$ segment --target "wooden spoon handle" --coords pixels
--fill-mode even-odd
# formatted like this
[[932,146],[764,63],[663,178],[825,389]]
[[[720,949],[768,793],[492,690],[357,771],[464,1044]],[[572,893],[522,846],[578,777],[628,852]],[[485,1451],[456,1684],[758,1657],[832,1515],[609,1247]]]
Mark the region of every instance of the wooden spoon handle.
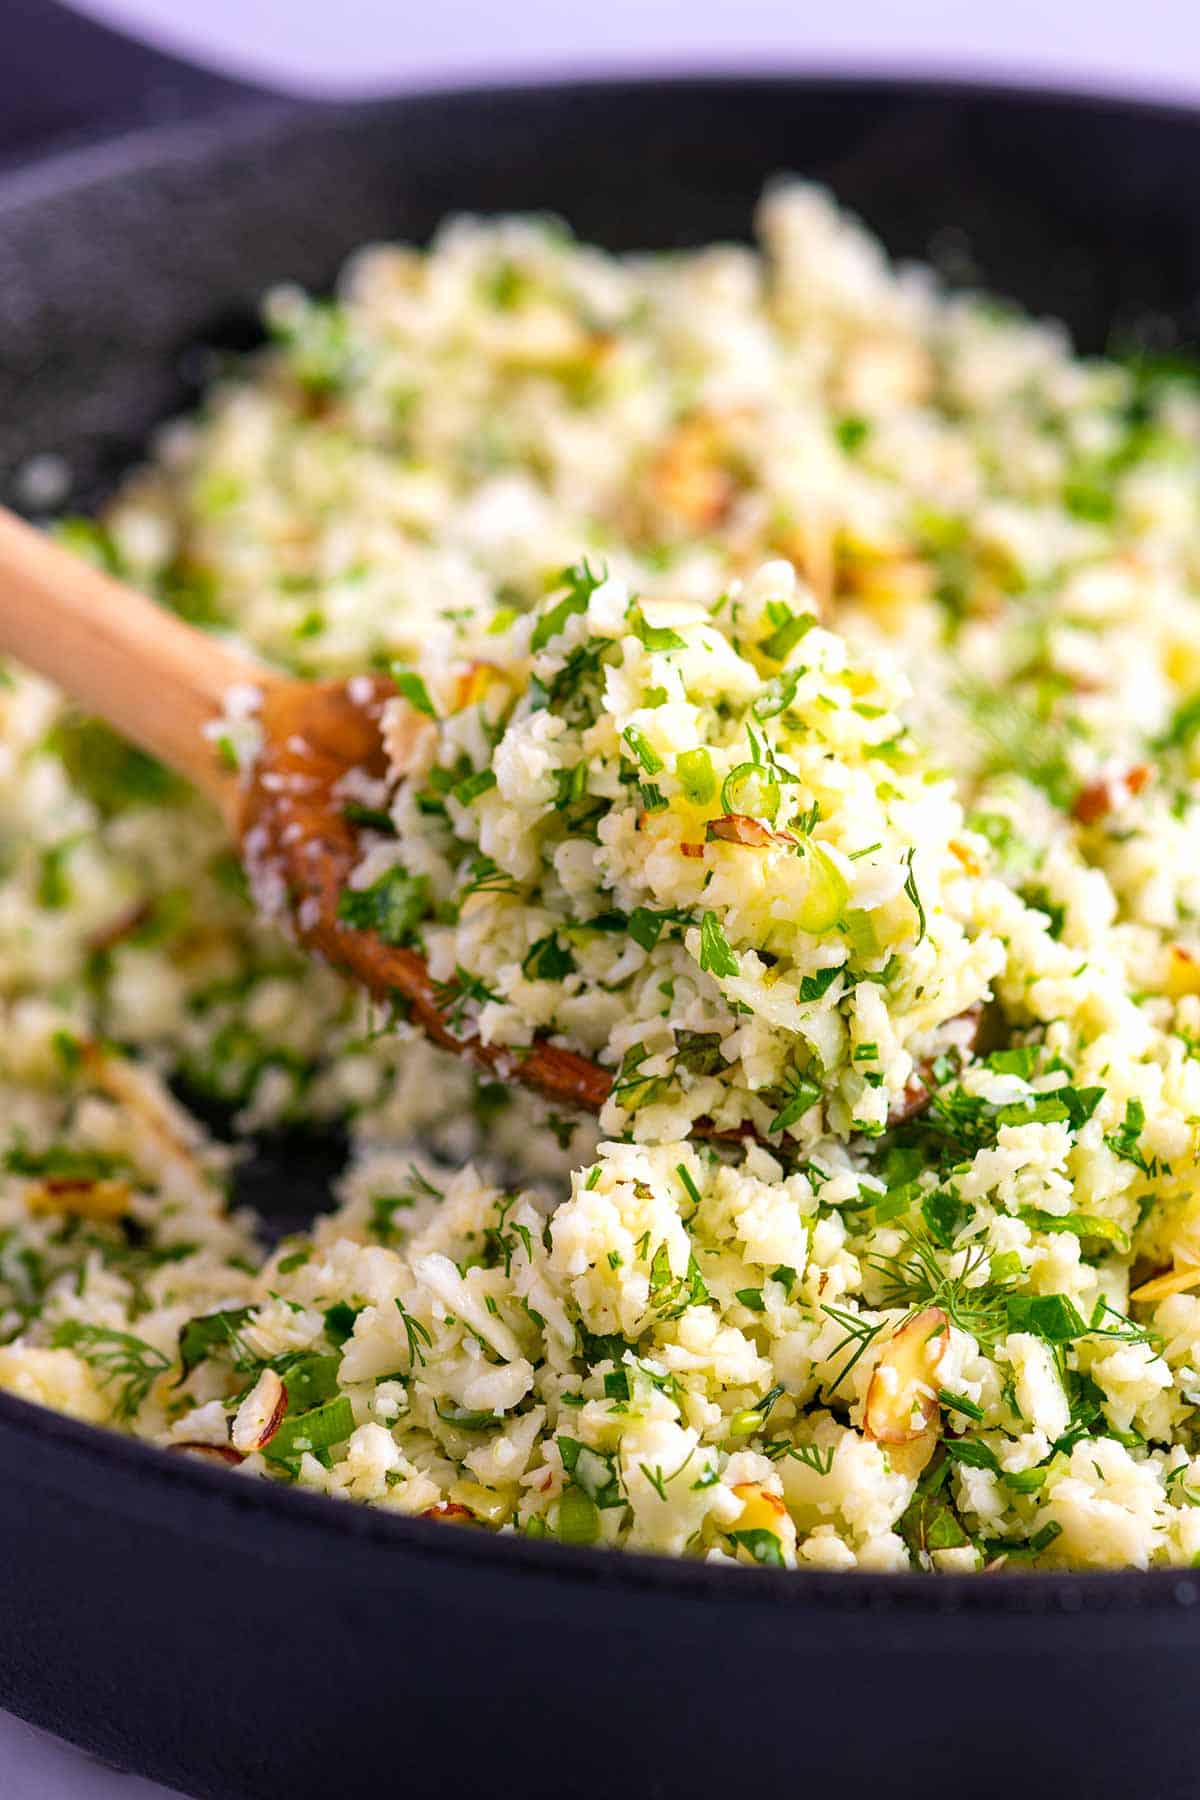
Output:
[[227,690],[239,684],[261,685],[273,678],[265,670],[208,635],[182,623],[156,603],[75,556],[0,507],[0,650],[62,687],[69,696],[194,783],[218,804],[232,826],[238,815],[238,782],[203,728],[222,711]]

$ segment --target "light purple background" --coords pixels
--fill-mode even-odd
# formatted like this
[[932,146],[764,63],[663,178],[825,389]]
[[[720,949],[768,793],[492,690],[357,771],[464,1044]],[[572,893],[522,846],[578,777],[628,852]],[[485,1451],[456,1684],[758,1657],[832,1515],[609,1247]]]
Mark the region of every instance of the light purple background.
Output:
[[[829,7],[806,0],[605,0],[597,7],[574,0],[438,0],[431,7],[412,0],[203,0],[75,0],[80,10],[138,32],[160,44],[269,83],[302,91],[351,93],[488,75],[630,68],[814,65],[999,76],[1190,98],[1200,97],[1200,5],[1193,0],[1015,0],[837,0]],[[154,1800],[166,1791],[108,1770],[0,1713],[0,1797],[4,1800]]]

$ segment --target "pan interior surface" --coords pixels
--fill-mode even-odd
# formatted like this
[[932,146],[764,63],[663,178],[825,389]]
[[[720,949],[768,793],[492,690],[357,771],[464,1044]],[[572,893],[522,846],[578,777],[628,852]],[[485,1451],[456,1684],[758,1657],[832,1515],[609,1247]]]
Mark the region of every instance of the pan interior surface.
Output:
[[[782,1781],[803,1765],[852,1795],[875,1791],[894,1744],[905,1746],[898,1791],[919,1792],[988,1751],[987,1793],[1019,1781],[1032,1796],[1101,1769],[1112,1784],[1146,1778],[1140,1743],[1153,1742],[1159,1791],[1186,1790],[1196,1748],[1177,1660],[1195,1650],[1196,1577],[1181,1575],[962,1579],[750,1577],[488,1540],[448,1542],[444,1530],[233,1483],[0,1397],[0,1568],[13,1626],[0,1669],[0,1702],[118,1762],[206,1796],[368,1791],[389,1767],[416,1793],[477,1773],[545,1795],[583,1777],[586,1735],[602,1735],[626,1785],[671,1796],[746,1777]],[[683,247],[747,235],[762,183],[786,170],[823,180],[901,256],[932,259],[952,276],[1066,321],[1084,352],[1136,334],[1167,348],[1199,335],[1200,248],[1192,175],[1200,165],[1200,115],[1121,103],[903,83],[783,80],[626,83],[417,97],[350,109],[256,108],[210,123],[145,133],[29,169],[0,191],[0,498],[21,507],[30,456],[52,452],[68,465],[71,505],[92,506],[143,450],[154,425],[192,403],[220,353],[256,342],[255,307],[265,287],[286,277],[320,289],[354,246],[383,237],[425,241],[448,212],[534,210],[562,214],[581,238],[615,249]],[[801,1750],[788,1740],[799,1694],[814,1722]],[[1001,1698],[1020,1692],[1019,1731]]]

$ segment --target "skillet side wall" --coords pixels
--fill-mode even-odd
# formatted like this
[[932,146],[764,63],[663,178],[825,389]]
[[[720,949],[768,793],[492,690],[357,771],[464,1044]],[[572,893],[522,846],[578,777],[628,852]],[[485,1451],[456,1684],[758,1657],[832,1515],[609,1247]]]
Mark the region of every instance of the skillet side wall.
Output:
[[[744,1575],[471,1540],[266,1491],[255,1492],[0,1398],[0,1703],[117,1761],[206,1797],[377,1793],[390,1778],[416,1796],[460,1782],[537,1796],[620,1782],[636,1795],[708,1794],[751,1773],[756,1786],[828,1777],[842,1796],[939,1791],[951,1769],[965,1794],[1052,1794],[1100,1777],[1102,1792],[1191,1793],[1200,1737],[1186,1672],[1200,1645],[1195,1576],[958,1583]],[[728,81],[436,96],[328,112],[278,106],[80,152],[0,184],[0,498],[32,452],[58,450],[72,465],[75,502],[93,502],[143,448],[152,425],[192,399],[206,369],[195,345],[253,343],[253,305],[266,284],[287,277],[321,286],[355,243],[383,235],[426,237],[447,210],[537,207],[567,214],[581,235],[622,249],[746,235],[760,182],[782,168],[821,176],[904,256],[970,248],[984,283],[1069,321],[1088,350],[1150,313],[1195,340],[1200,272],[1200,117],[1150,108],[900,84]]]
[[278,1800],[278,1796],[441,1795],[453,1786],[545,1800],[601,1789],[678,1800],[745,1786],[769,1793],[824,1781],[841,1796],[959,1793],[1047,1800],[1101,1779],[1101,1793],[1139,1792],[1147,1800],[1190,1792],[1196,1747],[1188,1666],[1196,1649],[1195,1583],[1150,1577],[1096,1582],[1079,1612],[1064,1582],[983,1578],[982,1607],[963,1606],[964,1580],[941,1586],[914,1578],[780,1578],[629,1558],[621,1580],[603,1552],[535,1556],[436,1524],[394,1529],[366,1509],[287,1494],[266,1505],[258,1485],[172,1463],[140,1447],[113,1458],[86,1429],[47,1421],[10,1401],[0,1427],[0,1590],[5,1598],[0,1703],[112,1760],[211,1800]]
[[143,450],[151,425],[192,400],[209,370],[197,344],[239,348],[255,340],[254,306],[266,286],[285,277],[321,287],[355,245],[385,235],[425,239],[452,210],[547,209],[568,217],[581,236],[618,249],[690,245],[748,233],[753,202],[765,179],[789,169],[826,179],[903,256],[949,255],[961,264],[964,243],[984,284],[1070,323],[1087,350],[1149,311],[1193,332],[1200,281],[1200,238],[1190,200],[1200,168],[1200,126],[1192,115],[1143,107],[886,83],[689,81],[449,94],[331,110],[271,104],[213,122],[130,137],[0,185],[0,498],[13,499],[12,474],[34,450],[60,451],[73,468],[75,501],[91,501]]

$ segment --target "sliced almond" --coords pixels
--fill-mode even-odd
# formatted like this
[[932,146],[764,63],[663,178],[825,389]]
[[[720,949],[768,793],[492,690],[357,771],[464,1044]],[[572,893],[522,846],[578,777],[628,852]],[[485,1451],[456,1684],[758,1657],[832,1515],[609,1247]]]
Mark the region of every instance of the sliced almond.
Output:
[[424,1510],[420,1516],[427,1519],[432,1519],[446,1522],[473,1523],[475,1516],[467,1506],[452,1500],[443,1500]]
[[941,1438],[940,1421],[935,1417],[915,1437],[906,1442],[888,1444],[886,1451],[888,1463],[895,1472],[913,1480],[920,1476],[930,1461]]
[[701,412],[680,424],[658,455],[650,472],[650,487],[657,504],[689,527],[706,530],[720,523],[731,506],[736,490],[732,475],[723,462],[724,436],[719,421]]
[[229,1445],[218,1445],[195,1441],[175,1441],[165,1447],[172,1452],[183,1452],[198,1458],[222,1463],[228,1466],[239,1466],[244,1460],[243,1454]]
[[761,821],[750,816],[730,813],[709,821],[706,826],[706,835],[710,840],[715,839],[751,847],[766,847],[775,842],[791,846],[795,841],[790,834],[774,832]]
[[287,1410],[287,1388],[275,1370],[264,1369],[255,1385],[240,1405],[231,1425],[230,1440],[233,1448],[244,1456],[260,1450],[271,1441],[282,1423]]
[[923,1435],[935,1417],[938,1405],[937,1392],[940,1366],[949,1342],[949,1324],[945,1313],[939,1307],[928,1307],[902,1325],[885,1346],[870,1381],[865,1408],[865,1433],[877,1442],[889,1445],[908,1445]]
[[1081,824],[1088,825],[1096,823],[1123,804],[1131,796],[1140,792],[1150,780],[1153,771],[1149,765],[1141,764],[1121,773],[1107,775],[1088,785],[1077,796],[1072,809],[1073,817]]
[[1154,1277],[1142,1284],[1129,1295],[1132,1302],[1151,1303],[1200,1287],[1200,1266],[1178,1266],[1169,1271]]

